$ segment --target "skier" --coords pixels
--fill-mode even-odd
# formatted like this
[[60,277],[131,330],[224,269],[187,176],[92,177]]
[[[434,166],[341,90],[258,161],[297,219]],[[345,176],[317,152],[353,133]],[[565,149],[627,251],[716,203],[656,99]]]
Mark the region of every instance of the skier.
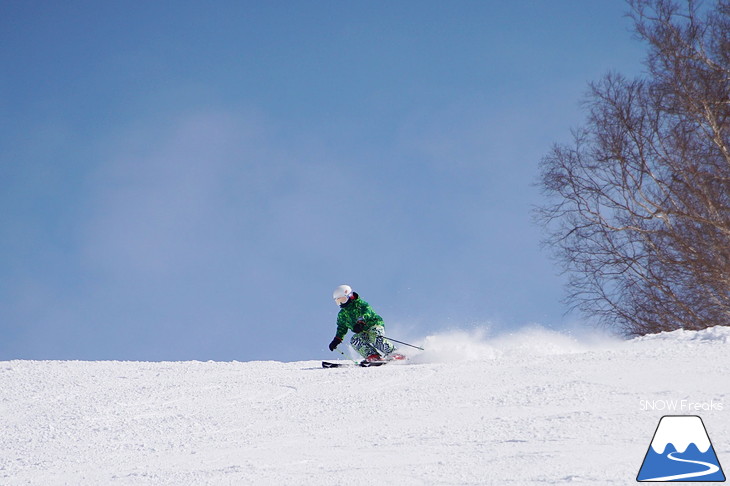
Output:
[[330,351],[334,351],[350,329],[354,334],[349,342],[368,362],[385,361],[393,359],[404,359],[405,357],[394,352],[396,348],[384,336],[384,323],[382,317],[375,312],[372,307],[347,285],[340,285],[333,291],[333,298],[340,309],[337,318],[337,328],[335,337],[329,345]]

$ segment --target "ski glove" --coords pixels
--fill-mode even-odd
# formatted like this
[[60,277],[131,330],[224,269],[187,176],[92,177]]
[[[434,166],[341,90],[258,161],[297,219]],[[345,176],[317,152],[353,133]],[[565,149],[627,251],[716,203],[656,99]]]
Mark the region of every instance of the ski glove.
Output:
[[329,347],[330,351],[334,351],[338,345],[342,342],[342,339],[338,337],[335,337],[329,345]]
[[364,320],[358,320],[352,329],[354,333],[359,333],[363,332],[366,324]]

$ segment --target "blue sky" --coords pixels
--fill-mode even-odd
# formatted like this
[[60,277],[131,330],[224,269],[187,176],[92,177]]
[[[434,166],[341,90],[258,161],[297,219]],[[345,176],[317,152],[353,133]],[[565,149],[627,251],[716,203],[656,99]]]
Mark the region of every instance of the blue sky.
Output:
[[449,329],[488,326],[500,333],[534,323],[558,329],[573,327],[578,317],[564,315],[562,280],[547,251],[540,248],[541,230],[532,223],[531,208],[542,201],[536,183],[540,159],[555,142],[566,142],[585,117],[580,105],[589,83],[612,69],[630,75],[640,73],[644,47],[632,38],[626,5],[619,1],[334,1],[0,2],[0,322],[0,359],[240,360],[328,358],[337,310],[330,293],[340,283],[350,283],[385,319],[392,338],[414,339]]

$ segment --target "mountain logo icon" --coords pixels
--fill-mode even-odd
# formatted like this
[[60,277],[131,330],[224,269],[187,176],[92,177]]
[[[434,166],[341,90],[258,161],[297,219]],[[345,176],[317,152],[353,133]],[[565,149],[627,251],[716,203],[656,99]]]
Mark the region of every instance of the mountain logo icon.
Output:
[[660,420],[637,477],[637,482],[659,482],[682,481],[715,482],[724,482],[726,479],[708,435],[702,419],[698,416],[664,416]]

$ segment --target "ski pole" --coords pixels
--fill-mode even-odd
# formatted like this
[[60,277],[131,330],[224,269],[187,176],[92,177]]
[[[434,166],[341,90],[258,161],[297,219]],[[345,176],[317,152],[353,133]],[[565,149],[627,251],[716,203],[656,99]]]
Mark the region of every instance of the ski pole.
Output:
[[345,354],[343,351],[338,349],[337,351],[345,357],[346,359],[351,361],[356,364],[359,365],[359,362],[356,361],[346,355]]
[[425,351],[425,349],[421,347],[420,347],[410,344],[391,338],[383,336],[383,338],[397,343],[412,347],[420,350]]

